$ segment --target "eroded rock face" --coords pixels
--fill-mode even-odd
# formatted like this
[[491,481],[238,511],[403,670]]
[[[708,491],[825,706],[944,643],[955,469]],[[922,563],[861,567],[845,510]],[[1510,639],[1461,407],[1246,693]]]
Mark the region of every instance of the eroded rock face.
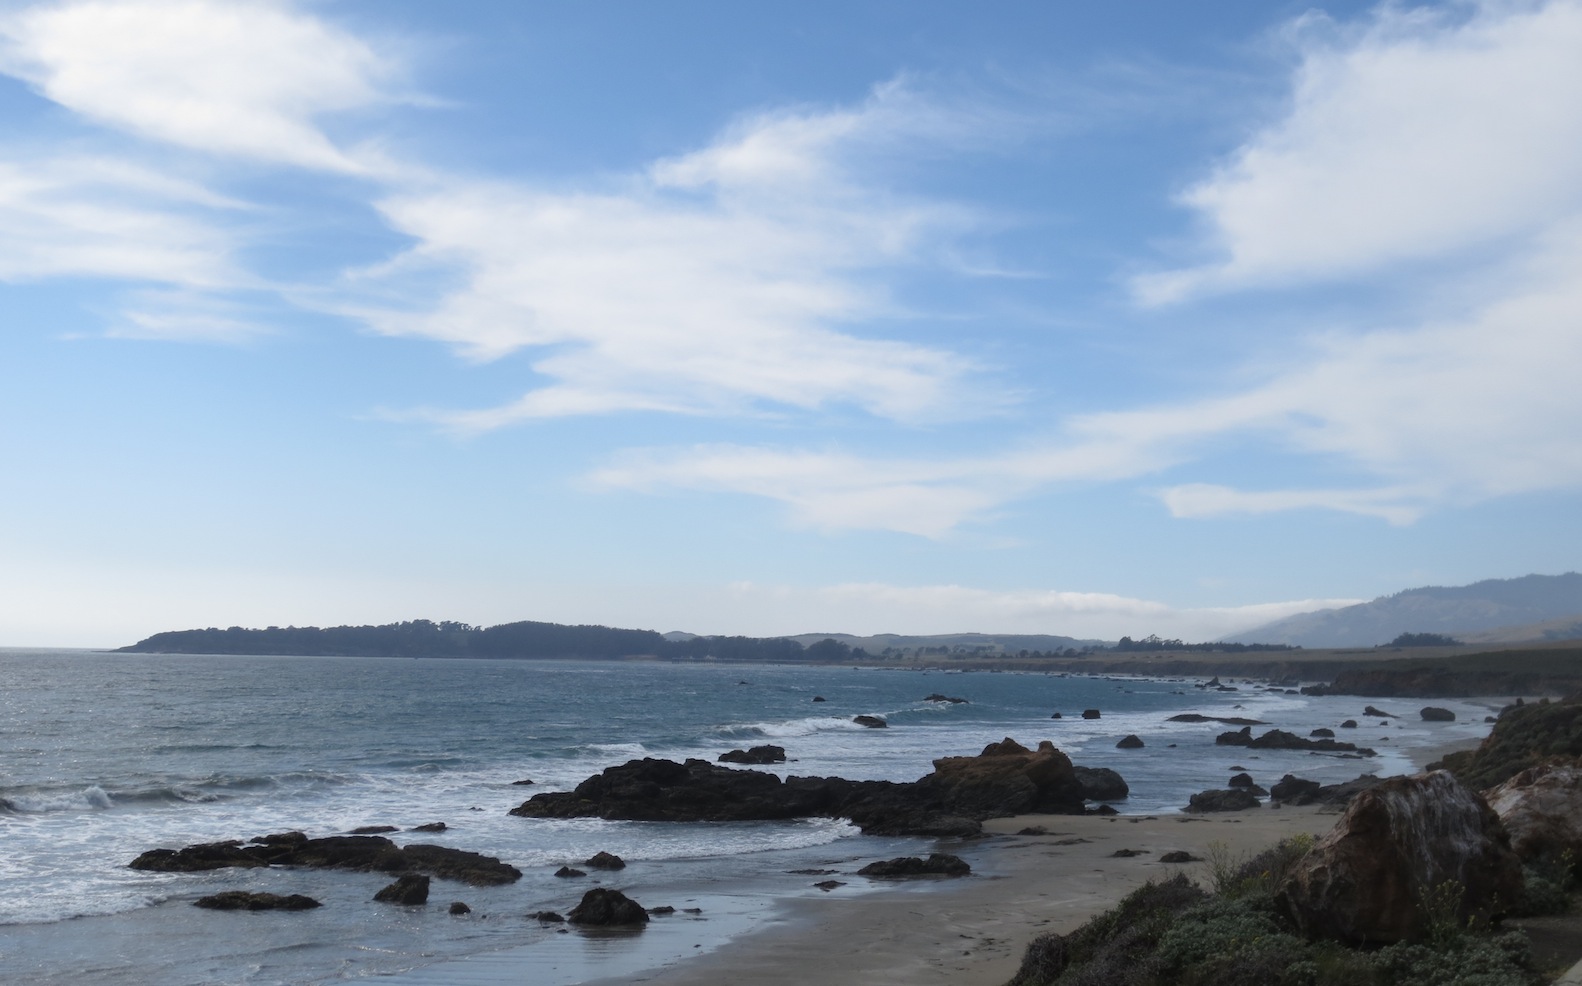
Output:
[[1577,858],[1582,858],[1582,758],[1555,758],[1540,765],[1526,769],[1483,794],[1490,806],[1499,816],[1510,838],[1512,847],[1522,859],[1557,858],[1568,849]]
[[1521,866],[1493,809],[1445,771],[1391,779],[1357,795],[1333,830],[1294,869],[1278,896],[1281,905],[1308,937],[1329,937],[1355,943],[1386,943],[1424,938],[1429,930],[1432,909],[1424,904],[1437,898],[1461,925],[1491,919],[1518,901],[1522,889]]
[[649,923],[649,915],[643,907],[617,890],[606,888],[594,888],[586,893],[579,904],[568,913],[567,918],[572,923],[596,926],[620,926],[643,925]]

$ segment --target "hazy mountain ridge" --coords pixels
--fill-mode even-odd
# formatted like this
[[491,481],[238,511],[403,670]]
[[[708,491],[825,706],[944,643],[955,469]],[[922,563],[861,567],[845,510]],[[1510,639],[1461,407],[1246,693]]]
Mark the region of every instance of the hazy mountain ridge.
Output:
[[1582,623],[1582,574],[1570,572],[1560,575],[1531,575],[1510,579],[1491,579],[1456,587],[1431,586],[1411,589],[1352,606],[1293,615],[1226,638],[1230,642],[1284,643],[1313,648],[1336,647],[1370,647],[1386,643],[1403,633],[1431,632],[1458,636],[1471,642],[1494,642],[1490,636],[1499,633],[1498,640],[1551,639],[1572,635],[1575,626]]

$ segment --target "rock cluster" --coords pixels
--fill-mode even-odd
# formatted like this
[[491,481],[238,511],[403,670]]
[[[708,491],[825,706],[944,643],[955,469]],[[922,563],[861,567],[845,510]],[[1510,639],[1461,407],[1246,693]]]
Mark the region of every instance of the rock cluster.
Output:
[[[1032,751],[1008,738],[989,745],[979,755],[936,759],[933,772],[914,782],[863,781],[818,777],[780,777],[764,772],[730,769],[693,758],[683,763],[649,758],[611,767],[583,781],[572,791],[537,794],[511,811],[514,816],[550,818],[596,817],[614,820],[679,821],[734,821],[845,816],[870,834],[977,835],[983,819],[1027,813],[1082,814],[1085,787],[1069,759],[1046,740]],[[1125,787],[1119,776],[1089,775],[1111,793]]]
[[734,749],[719,756],[717,761],[753,765],[764,765],[785,762],[787,758],[784,748],[777,745],[765,744],[752,747],[746,750]]
[[313,898],[299,894],[283,895],[237,891],[228,891],[200,898],[193,903],[196,907],[219,910],[305,910],[320,907],[321,903]]
[[416,844],[399,847],[382,836],[337,836],[312,840],[299,831],[265,836],[244,845],[240,840],[194,845],[179,850],[155,849],[143,853],[129,864],[134,869],[164,872],[194,872],[233,867],[296,866],[369,872],[396,873],[415,872],[480,886],[509,883],[521,878],[521,871],[493,857],[436,845]]
[[933,853],[925,859],[918,857],[902,857],[871,863],[858,870],[858,875],[873,877],[909,877],[938,875],[954,877],[965,876],[971,872],[970,865],[957,856],[946,853]]
[[1216,738],[1216,744],[1240,746],[1256,749],[1287,749],[1353,753],[1364,756],[1377,755],[1370,748],[1360,748],[1353,744],[1328,738],[1311,739],[1298,736],[1285,730],[1272,729],[1257,737],[1251,736],[1251,726],[1235,731],[1221,733]]

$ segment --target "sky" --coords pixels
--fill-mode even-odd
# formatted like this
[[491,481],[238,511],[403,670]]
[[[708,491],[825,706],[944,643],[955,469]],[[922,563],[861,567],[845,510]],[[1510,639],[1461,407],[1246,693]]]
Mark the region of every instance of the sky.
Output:
[[117,646],[172,628],[458,620],[480,625],[535,620],[730,634],[999,632],[1212,639],[1294,613],[1423,586],[1578,569],[1582,529],[1582,2],[1059,4],[1031,2],[545,3],[390,0],[0,0],[0,645]]

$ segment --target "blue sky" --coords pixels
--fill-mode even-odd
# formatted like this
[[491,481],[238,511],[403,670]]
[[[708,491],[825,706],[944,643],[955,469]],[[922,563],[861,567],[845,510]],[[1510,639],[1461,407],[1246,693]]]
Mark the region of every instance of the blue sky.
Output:
[[1576,569],[1582,531],[1582,2],[1409,4],[485,3],[80,0],[0,7],[0,644],[113,646],[162,629],[451,619],[483,624],[529,619],[730,633],[994,631],[1211,638],[1303,610],[1419,586]]

